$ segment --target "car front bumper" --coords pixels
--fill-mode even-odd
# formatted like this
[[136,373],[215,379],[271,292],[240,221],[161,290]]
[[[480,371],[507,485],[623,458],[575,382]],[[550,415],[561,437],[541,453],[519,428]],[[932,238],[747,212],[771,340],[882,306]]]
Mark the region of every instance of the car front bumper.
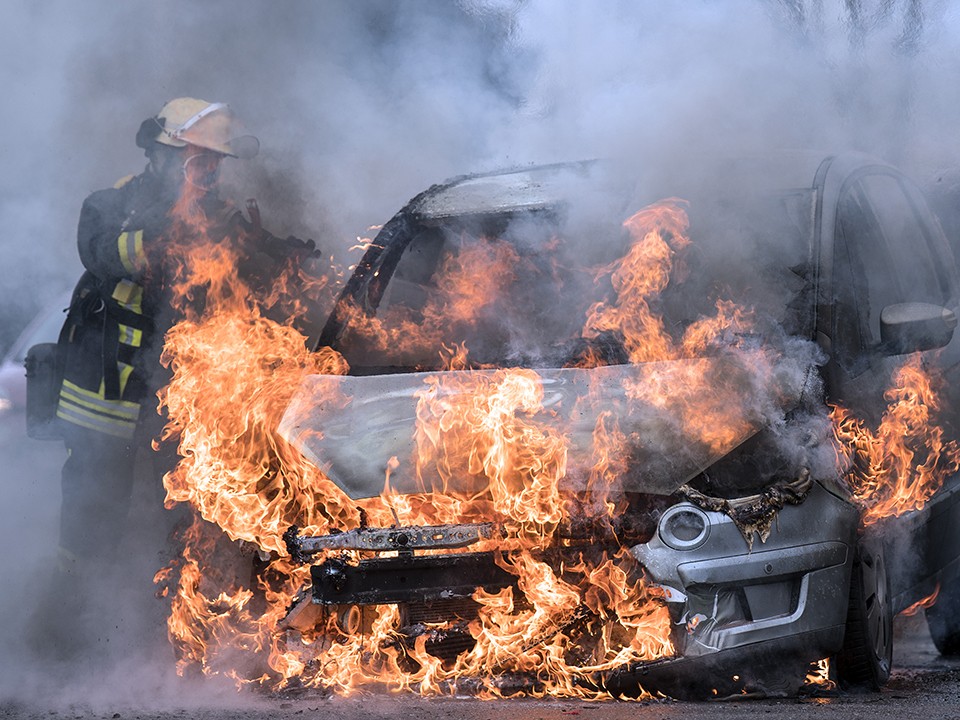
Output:
[[700,509],[689,503],[681,503],[663,514],[686,512],[702,517],[704,528],[678,541],[662,523],[651,540],[630,550],[656,585],[661,587],[671,612],[676,657],[653,663],[622,668],[609,675],[608,686],[622,692],[637,685],[679,695],[741,692],[752,688],[774,695],[783,684],[775,676],[803,678],[803,666],[837,652],[842,646],[858,517],[855,507],[815,483],[803,503],[781,508],[765,542],[755,538],[752,544],[728,515]]

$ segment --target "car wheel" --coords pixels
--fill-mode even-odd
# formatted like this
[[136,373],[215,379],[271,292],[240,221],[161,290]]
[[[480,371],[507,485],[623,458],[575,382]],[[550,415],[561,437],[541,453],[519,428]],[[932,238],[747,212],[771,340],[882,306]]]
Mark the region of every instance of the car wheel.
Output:
[[893,616],[889,593],[889,588],[884,558],[879,543],[859,543],[852,571],[849,603],[843,648],[836,658],[837,677],[843,686],[877,690],[885,684],[889,677],[892,662],[893,634]]
[[955,612],[960,604],[960,589],[955,581],[949,585],[944,583],[936,600],[935,604],[925,610],[927,622],[931,637],[940,654],[946,656],[953,656],[960,655],[960,619]]

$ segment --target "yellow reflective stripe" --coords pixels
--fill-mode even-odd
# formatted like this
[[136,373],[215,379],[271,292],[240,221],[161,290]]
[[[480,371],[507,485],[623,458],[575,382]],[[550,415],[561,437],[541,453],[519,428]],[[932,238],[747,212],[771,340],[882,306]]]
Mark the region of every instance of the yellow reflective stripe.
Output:
[[129,302],[134,292],[136,284],[129,280],[119,280],[112,293],[113,299],[120,303],[125,303]]
[[61,392],[59,399],[58,408],[65,408],[70,407],[86,415],[99,417],[104,419],[121,423],[135,423],[137,418],[137,414],[131,415],[127,415],[120,412],[111,412],[109,408],[101,408],[82,399],[67,393]]
[[123,177],[118,180],[113,186],[116,190],[122,187],[136,176],[131,174]]
[[112,417],[102,413],[73,404],[61,395],[61,402],[58,406],[58,414],[62,411],[65,413],[72,413],[86,419],[119,427],[132,427],[136,425],[135,421],[128,419]]
[[97,418],[102,420],[120,424],[135,424],[139,415],[139,404],[125,401],[105,401],[90,397],[91,393],[78,394],[62,387],[59,395],[58,410],[71,410],[79,413],[86,417]]
[[132,274],[135,270],[132,261],[131,253],[129,251],[129,232],[122,232],[118,237],[118,251],[121,263],[126,271]]
[[[139,414],[139,404],[128,401],[107,401],[102,398],[103,389],[101,384],[101,396],[84,389],[65,379],[60,391],[57,412],[57,417],[73,424],[120,438],[131,438],[134,434]],[[132,366],[124,364],[121,368],[121,382],[125,384],[133,370]]]
[[69,423],[116,437],[127,439],[132,438],[135,432],[136,424],[132,423],[127,424],[121,423],[114,424],[110,421],[106,421],[100,418],[86,419],[75,414],[76,409],[59,406],[57,412],[57,417]]
[[[100,394],[86,390],[65,379],[61,388],[60,398],[66,397],[79,404],[104,412],[124,417],[137,418],[139,411],[140,403],[120,400],[105,400],[104,395],[103,383],[101,382]],[[124,365],[121,369],[121,381],[124,385],[132,372],[132,366]]]
[[139,285],[129,280],[123,279],[116,284],[111,297],[118,302],[121,306],[138,314],[142,314],[142,300],[143,288]]
[[140,347],[142,343],[142,331],[123,324],[119,324],[120,337],[119,341],[124,344],[134,347]]
[[[133,366],[123,363],[118,363],[120,370],[120,377],[119,379],[120,391],[121,396],[125,390],[126,385],[133,371]],[[104,391],[103,384],[101,382],[101,391]],[[139,403],[136,404],[139,410]]]
[[130,232],[123,232],[118,237],[118,252],[122,265],[127,272],[133,274],[136,269],[134,263],[134,258],[131,246],[132,246]]
[[[81,387],[66,379],[64,379],[62,387],[68,389],[78,395],[94,401],[101,401],[106,403],[115,404],[128,408],[135,408],[139,407],[139,403],[130,401],[116,400],[106,401],[102,380],[99,394]],[[124,365],[124,368],[128,368],[132,369],[132,366]]]
[[146,264],[146,258],[143,247],[143,230],[137,230],[134,234],[134,251],[135,265],[138,270],[142,270]]
[[137,230],[133,233],[127,232],[122,232],[118,237],[118,251],[121,262],[125,270],[132,274],[139,272],[144,268],[146,259],[143,249],[143,230]]

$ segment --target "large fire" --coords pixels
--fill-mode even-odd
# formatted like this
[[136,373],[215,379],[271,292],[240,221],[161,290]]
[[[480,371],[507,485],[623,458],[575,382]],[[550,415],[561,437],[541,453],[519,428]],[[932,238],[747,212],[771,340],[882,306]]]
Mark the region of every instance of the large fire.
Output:
[[894,373],[891,386],[885,393],[888,407],[875,431],[844,408],[835,406],[831,413],[841,466],[849,467],[847,475],[855,500],[864,507],[863,524],[869,525],[885,518],[920,509],[942,485],[943,480],[960,469],[960,448],[956,441],[946,439],[944,429],[938,422],[938,414],[942,411],[940,395],[937,390],[938,378],[925,369],[922,357],[918,354],[910,357]]
[[[194,523],[181,531],[182,554],[156,578],[172,601],[168,627],[182,670],[190,666],[273,687],[308,686],[346,694],[370,685],[434,695],[468,689],[486,698],[515,693],[596,698],[607,696],[598,678],[610,668],[672,655],[671,620],[659,589],[650,585],[625,547],[595,550],[566,540],[562,530],[587,514],[600,534],[624,508],[617,484],[625,468],[625,433],[611,412],[598,413],[584,492],[575,495],[561,489],[572,458],[566,429],[544,407],[544,383],[536,370],[512,367],[473,373],[469,350],[449,330],[471,324],[513,278],[519,258],[508,244],[487,238],[447,260],[421,318],[355,319],[371,347],[427,347],[440,354],[437,365],[464,372],[431,374],[417,397],[414,466],[423,492],[405,495],[391,490],[391,472],[410,471],[397,460],[389,466],[380,497],[354,501],[277,433],[279,422],[304,377],[348,373],[347,362],[330,348],[311,353],[296,327],[304,278],[294,270],[266,288],[253,286],[234,270],[244,262],[244,244],[204,241],[202,227],[182,212],[184,247],[175,290],[184,318],[168,333],[163,356],[173,375],[161,398],[168,414],[167,439],[179,442],[180,463],[164,479],[168,506],[186,502],[194,511]],[[474,592],[472,616],[428,620],[412,642],[404,637],[402,612],[396,605],[369,606],[324,614],[312,626],[290,629],[282,620],[311,576],[289,557],[282,533],[293,524],[312,536],[356,528],[494,522],[499,532],[470,550],[496,550],[499,566],[517,580],[510,588]],[[595,272],[613,287],[614,296],[590,306],[581,333],[586,341],[617,333],[631,362],[699,358],[713,346],[729,346],[751,328],[751,312],[725,300],[679,335],[670,332],[656,309],[656,299],[670,283],[682,281],[688,224],[683,201],[666,200],[642,210],[624,223],[632,242],[622,260]],[[901,370],[886,423],[874,434],[840,408],[833,410],[841,456],[862,471],[855,496],[867,506],[865,521],[914,507],[935,490],[941,472],[960,466],[960,452],[937,434],[922,440],[926,452],[890,457],[889,446],[915,434],[930,418],[904,414],[936,409],[936,399],[918,363],[909,361]],[[685,434],[709,447],[722,447],[745,433],[743,415],[730,403],[708,402],[697,363],[686,363],[625,390],[631,402],[670,410]],[[470,640],[453,658],[431,652],[431,640],[455,630]],[[773,373],[776,354],[752,349],[757,373]],[[590,345],[577,361],[582,368],[604,364]],[[566,550],[559,564],[544,560],[559,546]],[[359,560],[364,551],[341,552],[348,563]],[[205,302],[198,310],[197,288],[204,288]],[[349,398],[327,397],[335,407]]]

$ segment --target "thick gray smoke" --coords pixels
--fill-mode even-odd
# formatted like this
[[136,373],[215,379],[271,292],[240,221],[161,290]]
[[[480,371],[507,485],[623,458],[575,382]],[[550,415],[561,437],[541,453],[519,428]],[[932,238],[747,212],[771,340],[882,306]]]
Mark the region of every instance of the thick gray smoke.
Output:
[[71,286],[78,269],[73,244],[75,217],[84,195],[144,166],[133,139],[137,125],[170,98],[185,94],[228,101],[262,141],[262,154],[252,162],[231,162],[229,192],[238,199],[257,195],[272,231],[313,237],[335,254],[370,225],[382,223],[409,196],[446,176],[507,165],[598,156],[619,158],[639,173],[683,177],[694,171],[702,153],[738,155],[774,147],[863,150],[927,173],[955,158],[954,119],[960,91],[951,80],[955,69],[958,15],[947,2],[742,2],[731,4],[567,3],[561,10],[546,2],[288,2],[278,6],[252,1],[163,4],[92,2],[78,7],[66,2],[10,3],[3,26],[3,68],[8,77],[3,142],[2,212],[8,234],[5,272],[22,283],[3,306],[0,344],[9,344],[19,322],[55,286]]
[[[344,265],[356,259],[346,249],[423,188],[452,175],[503,166],[607,156],[666,195],[696,176],[702,157],[764,153],[770,149],[861,150],[901,165],[923,183],[952,190],[950,170],[960,157],[956,128],[960,97],[960,10],[946,0],[805,0],[664,3],[656,0],[611,2],[532,0],[478,2],[347,0],[113,2],[109,0],[12,0],[4,4],[0,33],[0,69],[5,97],[0,128],[0,218],[6,237],[0,252],[0,348],[8,347],[31,315],[73,284],[81,271],[75,248],[76,218],[84,196],[142,168],[145,162],[133,139],[138,125],[171,98],[186,95],[228,102],[261,141],[262,154],[250,162],[230,161],[224,192],[235,200],[258,197],[266,226],[276,234],[310,237]],[[25,583],[0,593],[2,694],[13,693],[29,642],[18,632],[32,613],[29,579],[41,573],[55,549],[59,445],[24,445],[15,413],[0,417],[12,429],[4,429],[0,576]],[[173,658],[158,651],[157,667],[169,668]],[[148,583],[153,565],[135,581]]]

